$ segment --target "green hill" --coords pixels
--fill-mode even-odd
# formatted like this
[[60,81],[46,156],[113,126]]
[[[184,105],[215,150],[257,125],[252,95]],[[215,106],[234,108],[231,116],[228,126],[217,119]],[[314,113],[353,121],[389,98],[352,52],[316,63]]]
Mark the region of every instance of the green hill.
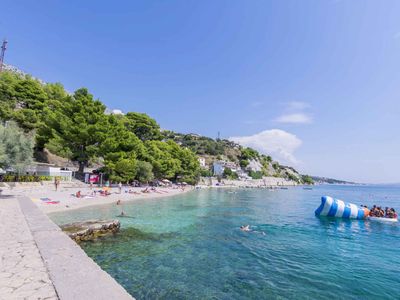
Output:
[[[100,167],[111,180],[124,182],[135,179],[143,182],[158,178],[196,183],[201,175],[211,175],[213,163],[223,163],[226,169],[224,176],[235,178],[246,176],[256,179],[266,176],[282,177],[298,182],[303,182],[303,177],[293,168],[281,165],[270,157],[250,148],[245,148],[229,140],[217,140],[194,134],[183,134],[161,129],[156,121],[145,114],[136,112],[129,112],[125,114],[110,112],[102,102],[94,97],[86,88],[81,88],[72,93],[67,92],[61,83],[46,83],[22,72],[15,68],[10,68],[0,74],[0,120],[16,122],[23,131],[35,135],[35,156],[37,160],[52,160],[59,162],[71,161],[82,172],[88,167]],[[205,160],[205,166],[200,167],[199,157]]]

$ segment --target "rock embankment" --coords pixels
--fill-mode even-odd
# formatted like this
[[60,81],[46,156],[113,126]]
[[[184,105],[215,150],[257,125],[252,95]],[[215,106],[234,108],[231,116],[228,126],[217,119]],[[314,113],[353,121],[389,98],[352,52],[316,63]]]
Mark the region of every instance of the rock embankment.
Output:
[[90,221],[67,224],[60,227],[64,232],[68,234],[69,237],[78,243],[82,241],[89,241],[94,240],[100,237],[105,235],[114,234],[119,231],[120,227],[120,222],[117,220],[104,220],[106,221],[100,220],[101,221],[95,220]]

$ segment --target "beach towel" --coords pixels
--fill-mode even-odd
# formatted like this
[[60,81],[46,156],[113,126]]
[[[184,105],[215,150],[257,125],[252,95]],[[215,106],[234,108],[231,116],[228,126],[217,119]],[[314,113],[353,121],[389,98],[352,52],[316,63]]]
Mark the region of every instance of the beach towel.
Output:
[[43,203],[47,204],[58,204],[61,202],[59,201],[48,201]]

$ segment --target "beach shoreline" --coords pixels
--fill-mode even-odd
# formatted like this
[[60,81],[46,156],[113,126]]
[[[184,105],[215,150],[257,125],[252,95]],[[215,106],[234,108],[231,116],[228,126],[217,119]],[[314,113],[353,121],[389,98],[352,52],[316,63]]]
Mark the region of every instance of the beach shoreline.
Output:
[[[102,188],[96,187],[90,188],[89,186],[79,187],[70,187],[61,185],[58,191],[51,185],[46,186],[21,188],[19,187],[7,190],[7,194],[18,196],[26,196],[30,198],[43,213],[48,214],[59,212],[75,210],[81,209],[87,207],[103,205],[115,203],[120,199],[122,203],[127,202],[132,202],[138,200],[163,198],[183,194],[193,190],[193,187],[188,186],[184,188],[162,187],[157,187],[155,191],[151,191],[147,193],[141,192],[147,188],[143,187],[123,187],[121,193],[119,193],[119,188],[117,187],[110,188],[110,195],[106,196],[102,196],[98,191]],[[79,190],[83,197],[78,199],[75,195]],[[94,191],[96,191],[96,196],[92,196]],[[52,203],[53,201],[59,203]]]
[[[89,185],[81,183],[78,187],[72,183],[62,183],[56,192],[54,185],[50,183],[41,185],[28,185],[15,187],[7,190],[7,193],[17,196],[27,196],[38,206],[40,210],[47,214],[80,209],[87,207],[104,205],[115,203],[119,200],[122,202],[132,202],[137,200],[165,198],[186,193],[195,189],[193,186],[186,186],[158,187],[153,190],[148,188],[146,193],[142,193],[147,187],[137,187],[123,186],[120,194],[119,188],[114,186],[109,189],[110,195],[104,196],[98,192],[103,188],[96,186],[90,187]],[[197,187],[201,189],[216,188],[230,189],[245,188],[274,188],[294,186],[299,185],[291,181],[280,178],[268,177],[261,180],[249,180],[245,181],[231,180],[224,180],[220,183],[216,180],[212,180],[211,184],[200,183]],[[83,198],[78,198],[74,195],[79,191]]]

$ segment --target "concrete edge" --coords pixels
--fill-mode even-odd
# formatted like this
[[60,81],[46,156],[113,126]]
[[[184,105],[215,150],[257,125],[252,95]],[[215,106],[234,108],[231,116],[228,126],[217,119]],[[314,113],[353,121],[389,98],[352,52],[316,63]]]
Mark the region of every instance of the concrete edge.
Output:
[[18,199],[22,212],[25,217],[32,234],[49,273],[49,276],[60,299],[108,299],[133,299],[133,297],[107,273],[103,270],[73,241],[54,223],[27,197],[20,196]]

